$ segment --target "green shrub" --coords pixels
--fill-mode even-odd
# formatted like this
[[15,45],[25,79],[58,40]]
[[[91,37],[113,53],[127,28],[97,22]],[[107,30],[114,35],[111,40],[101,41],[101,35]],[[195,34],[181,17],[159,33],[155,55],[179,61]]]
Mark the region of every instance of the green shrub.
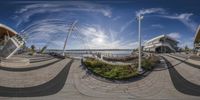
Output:
[[152,68],[153,63],[148,59],[144,59],[141,64],[142,68],[145,70],[151,70]]
[[155,65],[159,60],[158,57],[154,56],[152,56],[146,59],[142,60],[142,64],[141,65],[144,70],[152,70]]
[[113,65],[105,63],[101,61],[90,58],[88,58],[82,63],[84,63],[86,67],[95,73],[103,77],[111,79],[121,79],[128,78],[138,75],[137,69],[135,68],[133,68],[129,65]]

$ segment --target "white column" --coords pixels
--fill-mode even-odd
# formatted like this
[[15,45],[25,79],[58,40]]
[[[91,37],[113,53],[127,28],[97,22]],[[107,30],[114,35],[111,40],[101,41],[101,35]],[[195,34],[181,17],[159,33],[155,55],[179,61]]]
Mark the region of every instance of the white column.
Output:
[[138,40],[139,44],[138,50],[139,52],[138,58],[139,56],[138,67],[138,71],[141,72],[142,71],[141,64],[141,21],[143,18],[143,16],[139,15],[137,16],[138,22],[138,39],[139,41]]

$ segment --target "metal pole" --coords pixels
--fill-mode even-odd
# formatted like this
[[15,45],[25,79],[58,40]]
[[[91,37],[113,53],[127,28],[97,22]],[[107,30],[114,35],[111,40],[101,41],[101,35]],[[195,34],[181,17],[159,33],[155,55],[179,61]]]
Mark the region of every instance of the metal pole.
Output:
[[138,51],[139,49],[139,56],[138,54],[139,58],[138,67],[138,71],[141,72],[142,71],[141,64],[141,19],[144,17],[140,15],[138,17],[138,34],[139,46]]
[[70,35],[73,30],[75,25],[78,21],[77,20],[73,22],[69,30],[66,38],[64,44],[63,51],[62,55],[65,56],[65,50],[67,41]]

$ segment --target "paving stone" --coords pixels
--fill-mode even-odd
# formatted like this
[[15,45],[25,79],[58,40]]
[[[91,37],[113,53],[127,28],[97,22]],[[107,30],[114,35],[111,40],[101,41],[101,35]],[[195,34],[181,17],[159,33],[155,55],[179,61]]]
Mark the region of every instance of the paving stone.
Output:
[[[192,96],[184,94],[176,90],[173,84],[168,70],[154,71],[153,71],[147,76],[140,80],[135,81],[133,82],[122,84],[111,83],[105,82],[98,80],[91,76],[86,74],[85,70],[84,70],[79,67],[81,63],[79,60],[75,60],[72,64],[69,72],[67,80],[63,88],[57,93],[53,95],[41,97],[21,98],[15,98],[15,100],[27,100],[25,99],[32,100],[56,100],[54,99],[64,100],[68,99],[69,100],[122,100],[143,99],[183,99],[187,100],[194,99],[198,100],[200,97],[196,96]],[[191,68],[185,67],[183,68],[185,69],[179,69],[183,71],[181,72],[188,72],[185,70],[190,69]],[[185,76],[190,77],[194,79],[198,77],[193,77],[191,76],[194,75],[190,72],[187,73],[191,74],[193,75],[187,75]],[[0,97],[1,100],[8,100],[13,98],[8,98]],[[4,81],[6,79],[0,79],[0,81]],[[11,74],[10,77],[12,76]],[[47,77],[42,77],[45,78]]]

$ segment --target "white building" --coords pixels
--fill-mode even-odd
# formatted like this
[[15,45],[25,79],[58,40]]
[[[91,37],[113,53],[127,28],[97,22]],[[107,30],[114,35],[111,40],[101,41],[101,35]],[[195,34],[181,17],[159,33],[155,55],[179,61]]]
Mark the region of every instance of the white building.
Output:
[[200,50],[200,26],[199,26],[196,31],[196,33],[194,39],[194,49],[199,50]]
[[178,50],[177,43],[178,45],[178,41],[166,35],[161,35],[156,37],[152,39],[151,39],[146,42],[145,42],[143,50],[148,52],[163,53],[167,53],[176,52]]
[[24,40],[18,35],[16,31],[15,31],[9,27],[3,24],[0,24],[0,57],[7,58],[11,57],[15,52],[17,52],[18,49],[24,44]]
[[200,56],[200,24],[196,31],[196,33],[194,39],[194,50],[198,53],[196,54]]

